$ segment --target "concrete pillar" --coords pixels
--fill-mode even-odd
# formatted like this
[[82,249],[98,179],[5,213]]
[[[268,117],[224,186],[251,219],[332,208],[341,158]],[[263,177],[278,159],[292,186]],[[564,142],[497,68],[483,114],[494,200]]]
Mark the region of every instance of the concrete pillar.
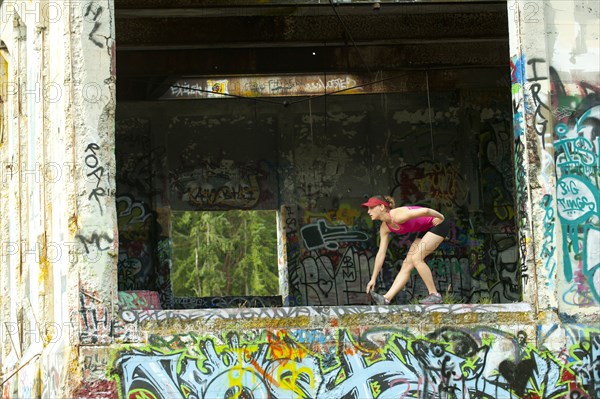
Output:
[[[70,287],[68,300],[71,323],[78,326],[78,344],[84,346],[104,346],[113,343],[112,325],[117,309],[117,281],[118,233],[115,204],[115,159],[114,155],[115,71],[114,9],[112,0],[103,0],[86,3],[68,3],[70,36],[67,60],[65,67],[69,74],[66,78],[70,87],[69,109],[65,135],[70,138],[68,155],[74,167],[75,180],[69,203],[74,205],[69,220],[69,234],[79,246],[77,261],[71,264],[72,280],[76,280],[76,287]],[[87,396],[93,389],[80,383],[85,379],[71,376],[71,388],[76,388],[77,396]],[[85,373],[84,358],[78,358],[80,372]]]
[[[600,11],[598,3],[582,0],[565,2],[566,1],[508,1],[515,146],[515,165],[522,254],[525,261],[524,268],[534,280],[524,286],[524,297],[537,305],[540,338],[565,321],[586,323],[596,321],[600,298],[600,230],[597,226],[600,220],[599,206],[600,202],[599,177],[600,143],[598,128],[600,117],[600,101],[598,93],[600,63],[598,18]],[[554,350],[564,346],[564,334],[554,334],[559,338],[545,343]]]
[[106,346],[113,342],[112,323],[116,307],[117,226],[114,194],[115,190],[114,129],[115,87],[114,10],[112,1],[75,2],[74,1],[0,1],[0,68],[2,87],[0,153],[2,173],[0,230],[3,238],[0,277],[2,327],[0,361],[4,395],[11,397],[74,397],[87,390],[83,385],[85,370],[82,347]]

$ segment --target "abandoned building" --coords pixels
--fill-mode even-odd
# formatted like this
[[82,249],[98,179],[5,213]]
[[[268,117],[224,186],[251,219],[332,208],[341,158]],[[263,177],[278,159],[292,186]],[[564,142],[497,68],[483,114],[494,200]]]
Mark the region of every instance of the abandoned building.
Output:
[[[597,0],[296,0],[0,0],[0,378],[2,398],[244,399],[287,398],[459,398],[600,399],[600,5]],[[380,228],[360,205],[373,195],[391,195],[399,205],[419,205],[439,210],[451,224],[449,236],[427,260],[444,303],[429,306],[418,303],[428,292],[416,272],[390,306],[374,306],[364,291],[372,275]],[[393,237],[376,288],[382,293],[390,287],[415,237]]]

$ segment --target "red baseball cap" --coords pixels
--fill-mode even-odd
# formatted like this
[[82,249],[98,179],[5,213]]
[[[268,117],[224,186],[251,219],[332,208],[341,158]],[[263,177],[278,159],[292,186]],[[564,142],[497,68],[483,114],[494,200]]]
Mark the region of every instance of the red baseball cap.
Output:
[[379,205],[383,205],[387,207],[389,207],[389,203],[375,197],[372,197],[368,199],[368,201],[360,205],[363,207],[373,207]]

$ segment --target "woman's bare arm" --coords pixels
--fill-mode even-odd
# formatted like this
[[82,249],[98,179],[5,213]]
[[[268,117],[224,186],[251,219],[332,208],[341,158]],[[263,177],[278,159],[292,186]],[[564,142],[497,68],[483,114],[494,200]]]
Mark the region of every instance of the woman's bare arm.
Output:
[[366,292],[369,293],[371,289],[374,289],[377,277],[380,272],[382,267],[384,263],[390,238],[389,236],[390,232],[386,225],[382,224],[380,228],[380,239],[379,248],[376,256],[373,270],[371,279],[367,285]]
[[440,223],[444,220],[444,215],[437,211],[433,209],[424,207],[416,208],[401,207],[393,210],[391,213],[392,218],[395,223],[403,223],[409,220],[420,217],[432,217],[436,219],[440,219],[434,224],[436,225]]

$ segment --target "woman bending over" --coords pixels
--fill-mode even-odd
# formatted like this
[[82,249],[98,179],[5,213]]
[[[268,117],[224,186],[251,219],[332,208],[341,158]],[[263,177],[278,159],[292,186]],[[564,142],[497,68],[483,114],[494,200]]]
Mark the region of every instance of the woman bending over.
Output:
[[[372,276],[366,287],[366,293],[370,295],[373,302],[379,305],[387,305],[402,290],[409,280],[412,269],[415,268],[424,282],[429,292],[428,296],[420,301],[421,304],[433,304],[442,303],[442,298],[435,286],[430,268],[425,262],[425,258],[435,250],[443,242],[449,231],[449,224],[441,213],[429,208],[417,206],[406,206],[396,207],[393,198],[389,196],[373,196],[361,206],[368,208],[368,213],[373,221],[377,220],[382,222],[380,228],[380,243],[376,257]],[[407,234],[416,232],[421,233],[411,245],[405,260],[391,287],[386,294],[380,295],[374,290],[377,277],[383,265],[390,239],[390,234]]]

